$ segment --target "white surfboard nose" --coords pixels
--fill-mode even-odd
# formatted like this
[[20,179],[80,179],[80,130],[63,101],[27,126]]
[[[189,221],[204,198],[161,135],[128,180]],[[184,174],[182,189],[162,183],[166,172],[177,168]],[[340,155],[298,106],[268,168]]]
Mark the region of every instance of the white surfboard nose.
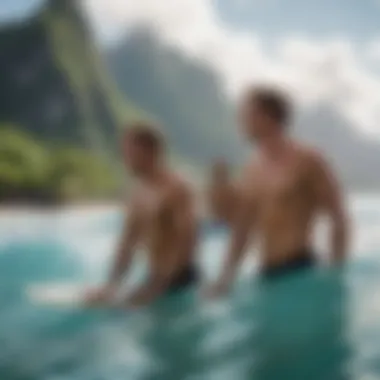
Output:
[[85,287],[82,285],[66,283],[51,283],[47,284],[31,284],[27,286],[26,291],[27,298],[34,304],[40,304],[62,306],[79,306],[84,304],[85,292]]

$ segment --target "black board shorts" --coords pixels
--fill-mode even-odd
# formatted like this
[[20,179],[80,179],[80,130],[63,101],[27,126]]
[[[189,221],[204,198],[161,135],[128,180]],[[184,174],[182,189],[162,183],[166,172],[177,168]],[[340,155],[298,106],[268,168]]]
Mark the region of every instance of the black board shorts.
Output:
[[296,252],[291,255],[289,255],[289,259],[280,264],[273,266],[263,266],[260,271],[260,276],[264,279],[272,279],[281,278],[287,275],[297,273],[304,270],[314,268],[317,262],[316,257],[313,251],[307,247]]
[[170,294],[175,293],[179,291],[184,290],[196,284],[199,280],[199,272],[197,267],[193,264],[187,266],[174,276],[170,282],[167,291]]

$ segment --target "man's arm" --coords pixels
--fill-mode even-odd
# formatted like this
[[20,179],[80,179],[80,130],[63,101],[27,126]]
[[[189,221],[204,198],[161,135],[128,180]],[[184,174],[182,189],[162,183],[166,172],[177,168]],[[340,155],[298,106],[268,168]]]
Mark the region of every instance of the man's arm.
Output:
[[125,219],[123,225],[122,233],[117,251],[115,260],[112,267],[108,281],[108,285],[113,288],[115,288],[119,286],[124,274],[128,270],[133,257],[134,251],[140,236],[140,222],[136,206],[133,201],[130,206],[129,214],[125,216]]
[[344,261],[347,256],[349,232],[349,222],[346,207],[344,203],[342,191],[336,177],[329,166],[321,155],[313,153],[311,159],[311,170],[314,187],[321,210],[328,216],[332,224],[331,228],[330,247],[333,262],[338,264]]
[[222,272],[216,284],[211,291],[211,295],[217,295],[226,292],[229,288],[236,275],[237,268],[240,263],[245,252],[251,236],[251,228],[252,230],[255,211],[255,203],[254,190],[250,184],[250,175],[248,175],[237,189],[237,200],[236,211],[232,225],[232,231],[226,260],[223,267]]
[[218,216],[218,209],[216,199],[216,193],[219,189],[216,189],[214,184],[210,184],[208,188],[206,190],[206,198],[205,196],[206,204],[206,208],[209,215],[212,219],[216,219]]
[[129,215],[126,213],[120,241],[115,260],[113,264],[109,278],[105,286],[99,290],[91,291],[87,296],[87,302],[90,304],[102,303],[106,301],[110,301],[113,297],[119,286],[123,275],[128,268],[131,262],[136,244],[137,244],[140,236],[140,224],[134,201],[131,201],[129,209]]

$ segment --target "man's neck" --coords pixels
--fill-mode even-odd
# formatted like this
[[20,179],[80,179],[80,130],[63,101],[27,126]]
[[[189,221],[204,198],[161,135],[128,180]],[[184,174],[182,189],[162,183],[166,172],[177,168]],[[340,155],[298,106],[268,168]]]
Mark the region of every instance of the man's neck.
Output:
[[228,179],[225,179],[221,180],[211,180],[211,186],[215,188],[221,187],[225,187],[229,185],[230,184],[230,180]]
[[158,165],[154,167],[141,178],[142,182],[143,182],[150,186],[156,186],[162,183],[167,177],[168,173],[166,168],[162,165]]
[[263,155],[271,158],[276,159],[280,158],[286,151],[289,145],[289,141],[287,137],[281,134],[276,134],[274,135],[268,136],[260,142],[260,150]]

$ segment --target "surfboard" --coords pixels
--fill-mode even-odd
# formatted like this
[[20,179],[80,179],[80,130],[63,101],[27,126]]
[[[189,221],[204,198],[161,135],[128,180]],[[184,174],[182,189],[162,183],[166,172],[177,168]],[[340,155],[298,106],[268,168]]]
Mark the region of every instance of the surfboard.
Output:
[[64,307],[85,307],[85,296],[88,289],[83,285],[72,283],[45,283],[43,284],[30,284],[25,289],[25,295],[30,302],[37,305],[57,306]]
[[116,295],[114,299],[104,304],[88,305],[86,299],[89,290],[94,288],[84,284],[72,283],[66,282],[68,283],[55,283],[29,284],[25,289],[25,294],[27,299],[34,305],[60,307],[67,308],[117,308],[121,307],[123,299],[122,295]]

